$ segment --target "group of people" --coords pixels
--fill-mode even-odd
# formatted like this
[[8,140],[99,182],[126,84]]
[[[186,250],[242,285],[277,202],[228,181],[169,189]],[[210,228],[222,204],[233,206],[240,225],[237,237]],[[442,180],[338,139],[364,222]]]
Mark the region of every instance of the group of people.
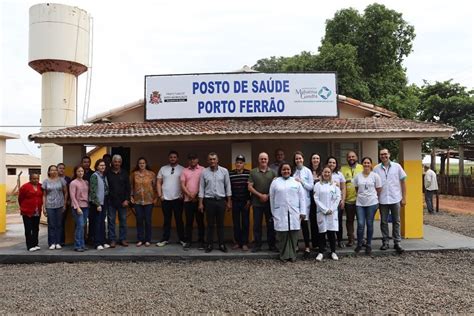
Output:
[[[106,155],[95,162],[93,172],[90,157],[83,157],[80,165],[75,167],[73,179],[64,175],[64,163],[49,166],[47,178],[40,184],[38,174],[30,174],[30,181],[20,188],[19,197],[20,210],[24,221],[27,250],[33,251],[39,250],[38,239],[40,213],[48,217],[48,249],[61,249],[64,244],[64,222],[68,212],[72,213],[75,221],[74,250],[81,252],[86,249],[86,242],[99,250],[121,246],[127,247],[127,209],[133,207],[136,215],[137,247],[150,246],[152,239],[151,219],[154,205],[160,200],[163,213],[163,234],[156,246],[164,248],[170,241],[172,217],[174,219],[178,241],[186,251],[194,245],[208,253],[214,250],[214,230],[217,230],[217,247],[224,252],[228,251],[224,241],[224,220],[226,211],[232,211],[234,249],[256,252],[262,251],[262,225],[265,217],[268,250],[278,252],[281,261],[295,261],[300,229],[304,240],[304,257],[309,257],[312,248],[317,250],[316,260],[322,261],[329,241],[330,258],[337,260],[336,248],[356,246],[354,252],[360,252],[364,246],[367,254],[371,253],[374,217],[377,209],[381,212],[382,250],[388,249],[389,236],[388,219],[391,213],[394,247],[399,253],[403,252],[400,234],[400,206],[406,203],[405,173],[399,164],[390,160],[390,153],[386,148],[379,151],[381,163],[372,170],[373,160],[365,156],[360,163],[354,150],[347,153],[347,164],[341,167],[336,157],[330,156],[323,165],[320,154],[312,153],[306,167],[303,152],[294,152],[291,163],[286,161],[284,151],[279,148],[275,153],[276,161],[270,164],[268,153],[259,153],[257,167],[251,170],[245,169],[246,158],[242,155],[235,157],[235,169],[230,171],[219,165],[219,157],[214,151],[207,155],[208,168],[202,167],[196,154],[188,154],[186,167],[179,165],[179,152],[169,151],[168,162],[155,174],[144,157],[140,157],[130,175],[122,166],[122,157]],[[253,247],[249,243],[250,206],[253,210]],[[346,212],[347,245],[343,243],[342,215]],[[357,244],[354,234],[354,221],[357,217]],[[197,239],[193,239],[194,221],[197,225]],[[118,213],[119,235],[116,234],[116,221]],[[364,239],[365,225],[368,230]]]

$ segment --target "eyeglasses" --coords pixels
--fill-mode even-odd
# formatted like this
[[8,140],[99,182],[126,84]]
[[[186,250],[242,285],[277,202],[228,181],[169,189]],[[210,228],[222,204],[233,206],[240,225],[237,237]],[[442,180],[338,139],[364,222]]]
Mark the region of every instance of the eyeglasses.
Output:
[[173,166],[171,170],[171,175],[173,175],[175,171],[175,169]]

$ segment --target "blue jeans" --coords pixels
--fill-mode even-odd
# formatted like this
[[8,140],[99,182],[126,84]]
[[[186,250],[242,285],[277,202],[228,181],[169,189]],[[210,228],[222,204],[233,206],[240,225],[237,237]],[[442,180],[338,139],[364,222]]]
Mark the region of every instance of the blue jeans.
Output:
[[357,220],[357,246],[363,246],[363,240],[365,227],[365,223],[367,226],[367,246],[371,246],[371,242],[373,237],[374,223],[374,218],[379,204],[368,206],[356,206]]
[[115,227],[116,221],[116,215],[118,211],[119,217],[119,243],[127,239],[127,223],[126,225],[127,209],[121,206],[119,207],[109,206],[107,214],[108,228],[108,238],[110,242],[116,241],[116,231]]
[[249,208],[245,208],[247,201],[245,200],[232,200],[232,213],[233,223],[234,239],[235,243],[242,247],[244,245],[248,245],[249,225]]
[[84,228],[86,224],[88,217],[89,210],[88,207],[83,207],[82,209],[81,207],[82,213],[83,214],[78,214],[76,209],[72,208],[72,214],[74,218],[75,222],[75,234],[74,249],[84,249],[85,247],[84,234]]
[[141,205],[135,204],[136,219],[137,235],[137,240],[141,242],[151,242],[151,224],[152,216],[153,204]]
[[425,200],[428,212],[430,213],[434,213],[433,202],[433,195],[434,195],[436,191],[434,189],[433,191],[425,190]]
[[64,207],[59,207],[61,208],[46,208],[47,213],[48,233],[48,244],[49,246],[57,244],[60,244],[61,233],[61,229],[63,213]]

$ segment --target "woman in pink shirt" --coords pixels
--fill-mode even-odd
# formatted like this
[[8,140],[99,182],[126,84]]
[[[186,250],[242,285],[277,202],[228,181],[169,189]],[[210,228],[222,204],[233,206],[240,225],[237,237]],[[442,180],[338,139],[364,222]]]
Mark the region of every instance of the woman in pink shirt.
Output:
[[72,213],[74,217],[76,223],[75,230],[75,237],[74,250],[82,253],[85,249],[84,234],[84,229],[88,217],[88,213],[89,209],[88,199],[89,185],[87,181],[83,179],[84,174],[84,170],[82,166],[78,166],[74,168],[74,180],[70,184],[69,188],[72,205]]

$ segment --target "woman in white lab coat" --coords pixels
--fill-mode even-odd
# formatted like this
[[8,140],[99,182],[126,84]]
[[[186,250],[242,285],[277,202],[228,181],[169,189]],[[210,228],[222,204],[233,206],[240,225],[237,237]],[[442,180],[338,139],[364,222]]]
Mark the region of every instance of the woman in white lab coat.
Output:
[[300,229],[300,221],[306,217],[306,207],[305,190],[300,183],[295,180],[291,175],[291,166],[288,162],[280,165],[278,172],[279,177],[272,182],[269,193],[270,197],[270,202],[274,225],[280,253],[279,260],[295,262],[296,258],[298,234]]
[[322,172],[322,180],[314,185],[314,197],[317,208],[317,220],[320,237],[319,252],[315,260],[320,261],[323,259],[323,254],[325,247],[325,234],[326,234],[330,243],[331,253],[331,257],[334,261],[339,259],[336,253],[336,233],[338,230],[339,223],[338,216],[338,206],[341,200],[341,191],[338,185],[332,179],[332,172],[330,168],[326,166]]
[[309,220],[311,200],[311,192],[313,189],[313,175],[311,170],[304,165],[304,154],[300,151],[295,151],[293,158],[293,176],[297,182],[301,183],[301,184],[305,190],[305,197],[306,209],[305,218],[301,222],[301,228],[303,233],[303,237],[305,245],[304,258],[309,258],[310,252],[310,235],[308,222]]

